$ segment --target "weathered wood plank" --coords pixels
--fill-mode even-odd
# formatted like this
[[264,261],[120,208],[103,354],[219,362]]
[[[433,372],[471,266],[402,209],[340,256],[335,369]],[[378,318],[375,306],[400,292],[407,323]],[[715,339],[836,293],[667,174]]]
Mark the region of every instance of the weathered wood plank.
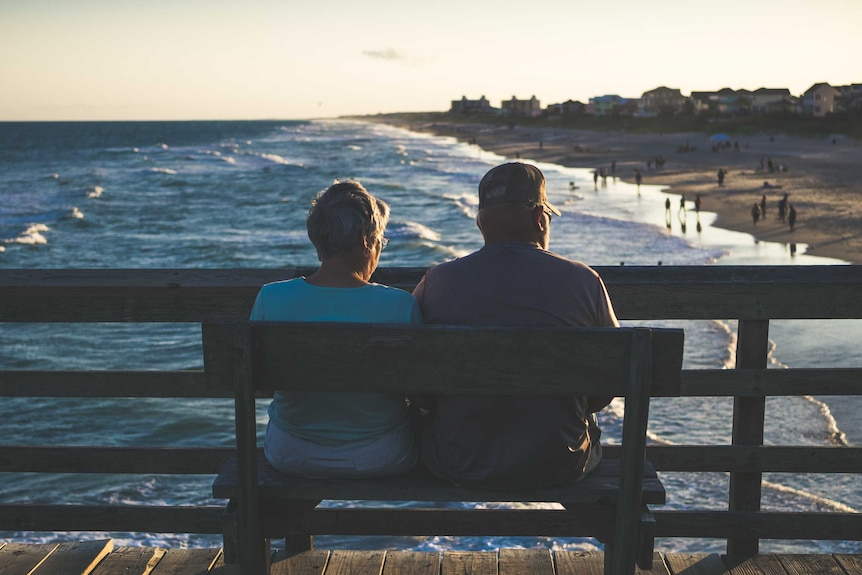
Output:
[[723,575],[729,572],[721,558],[718,554],[714,554],[696,553],[692,554],[678,553],[670,553],[664,555],[665,561],[669,568],[672,575]]
[[97,565],[91,575],[149,575],[168,550],[157,548],[134,547],[121,547],[115,549]]
[[838,563],[844,568],[848,575],[862,575],[862,555],[857,554],[853,555],[847,554],[834,554],[833,556]]
[[276,554],[271,567],[270,575],[324,575],[330,555],[329,550],[309,550],[289,557],[285,552],[281,551]]
[[[856,447],[764,446],[674,445],[672,446],[647,446],[646,451],[647,457],[659,471],[725,472],[729,471],[752,472],[831,473],[862,473],[862,448]],[[604,451],[606,456],[613,457],[617,451],[616,446],[608,446]]]
[[862,391],[858,383],[862,377],[862,368],[795,368],[793,369],[731,369],[683,370],[681,376],[681,395],[685,397],[690,396],[714,396],[718,397],[735,396],[755,397],[762,396],[807,395],[861,395]]
[[0,506],[0,531],[81,531],[183,533],[222,533],[223,506],[102,506],[5,504]]
[[586,552],[557,550],[554,554],[557,575],[604,575],[604,558],[603,553],[597,552]]
[[441,564],[441,554],[437,552],[393,551],[387,551],[382,575],[439,575]]
[[115,547],[112,539],[81,542],[68,542],[60,543],[54,551],[36,568],[32,571],[32,575],[89,575],[99,562],[107,556]]
[[635,570],[635,575],[670,575],[668,568],[665,564],[661,554],[658,552],[653,553],[652,569],[644,569],[636,565]]
[[498,561],[496,552],[445,552],[442,558],[441,575],[498,575]]
[[787,575],[780,562],[777,556],[771,555],[757,555],[748,557],[732,556],[724,556],[724,561],[728,568],[730,575]]
[[[765,397],[734,397],[732,429],[732,445],[763,445],[765,409]],[[739,320],[736,367],[742,369],[759,369],[766,370],[769,341],[769,322],[765,320]],[[759,511],[761,504],[761,492],[762,472],[731,472],[729,484],[728,507],[730,511]],[[734,537],[727,540],[727,554],[752,555],[759,552],[759,540],[754,537],[741,538]]]
[[[282,474],[273,469],[258,450],[258,465],[261,496],[272,501],[296,499],[302,500],[351,499],[397,501],[519,501],[588,503],[615,496],[619,480],[619,460],[605,458],[593,471],[573,486],[536,487],[513,490],[502,489],[492,490],[450,485],[421,470],[402,476],[357,480],[333,478],[323,479],[310,479]],[[213,497],[223,499],[235,497],[237,481],[235,460],[230,460],[213,484]],[[648,464],[644,466],[643,480],[644,502],[652,504],[664,503],[665,493],[662,484],[657,481],[654,468]]]
[[367,551],[333,550],[330,557],[326,570],[326,575],[380,575],[386,555],[386,551]]
[[210,571],[217,562],[222,553],[220,549],[169,549],[152,570],[151,575],[202,575]]
[[0,575],[11,575],[28,574],[32,572],[34,568],[42,562],[52,553],[57,549],[58,544],[54,543],[46,544],[24,544],[11,542],[4,545],[0,551]]
[[143,397],[166,398],[232,398],[232,390],[221,389],[206,385],[203,370],[167,371],[113,371],[109,370],[65,371],[12,370],[14,371],[0,371],[0,396],[13,397]]
[[134,447],[52,447],[30,446],[0,446],[0,472],[81,473],[154,474],[217,474],[225,462],[235,455],[236,450],[232,448],[191,447],[138,448]]
[[505,548],[499,550],[499,558],[498,569],[499,575],[519,575],[523,574],[540,575],[554,575],[554,570],[553,559],[551,551],[547,549],[523,549]]
[[854,513],[792,512],[774,512],[770,511],[750,512],[710,511],[675,511],[657,510],[652,512],[656,520],[656,537],[687,537],[706,538],[749,537],[775,539],[851,540],[858,541],[862,540],[862,514]]
[[[862,318],[862,301],[857,296],[862,277],[861,266],[600,266],[595,269],[602,275],[620,319],[721,319]],[[186,321],[199,321],[214,311],[217,295],[221,297],[219,318],[245,318],[259,288],[264,283],[310,274],[315,268],[287,268],[283,270],[242,269],[224,270],[65,270],[5,270],[0,279],[0,321],[46,321],[101,316],[98,321]],[[411,291],[423,274],[424,268],[394,268],[378,268],[372,280]],[[106,302],[113,294],[115,302],[100,308],[93,300],[92,294]],[[156,298],[174,301],[169,305],[151,305]],[[48,299],[67,303],[51,306]],[[82,301],[70,302],[70,294]]]
[[818,575],[846,575],[838,562],[831,555],[811,554],[790,554],[788,555],[780,555],[779,560],[786,570],[788,575],[806,575],[814,573]]
[[[630,344],[634,329],[524,328],[496,328],[368,324],[259,322],[252,326],[252,355],[255,359],[256,388],[328,391],[356,390],[390,392],[513,394],[569,393],[587,395],[595,391],[594,382],[600,380],[607,395],[625,396],[629,377]],[[683,334],[681,330],[652,330],[657,333],[655,370],[657,385],[666,386],[670,395],[678,394]],[[379,369],[357,370],[355,366],[369,363],[370,358]],[[340,349],[337,357],[319,350]],[[428,360],[446,356],[446,362]],[[204,340],[205,351],[210,343]]]

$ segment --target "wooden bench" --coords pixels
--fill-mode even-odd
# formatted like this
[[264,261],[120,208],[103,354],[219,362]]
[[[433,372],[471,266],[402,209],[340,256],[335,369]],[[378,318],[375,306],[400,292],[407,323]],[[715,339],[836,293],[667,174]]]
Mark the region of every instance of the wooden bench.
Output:
[[[605,543],[605,574],[632,574],[636,563],[648,567],[652,559],[654,528],[647,505],[664,503],[665,490],[644,456],[650,395],[679,395],[683,340],[682,330],[635,328],[610,329],[469,327],[324,323],[240,322],[203,324],[205,374],[209,385],[235,387],[237,439],[237,458],[220,473],[213,486],[214,497],[230,499],[225,530],[225,559],[238,559],[243,573],[268,573],[270,538],[284,537],[291,552],[312,548],[312,534],[514,535],[593,536]],[[626,406],[619,460],[608,459],[580,482],[561,487],[508,490],[488,490],[454,486],[420,470],[408,475],[377,479],[306,479],[282,475],[271,468],[258,449],[255,399],[278,389],[309,390],[325,392],[358,391],[400,393],[519,395],[541,394],[608,395],[625,397]],[[472,502],[557,502],[563,509],[487,509],[317,508],[321,500]]]

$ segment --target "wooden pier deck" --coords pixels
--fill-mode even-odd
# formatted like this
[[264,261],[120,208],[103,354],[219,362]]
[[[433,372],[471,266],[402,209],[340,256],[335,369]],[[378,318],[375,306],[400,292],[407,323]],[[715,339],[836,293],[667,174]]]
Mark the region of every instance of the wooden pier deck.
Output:
[[[603,554],[572,551],[553,551],[545,549],[502,549],[482,552],[450,551],[445,552],[317,550],[305,552],[288,559],[276,553],[271,572],[275,575],[600,575],[603,571]],[[0,575],[204,575],[232,575],[240,573],[237,566],[224,564],[221,549],[171,549],[136,547],[116,547],[111,539],[94,541],[45,544],[0,543]],[[828,554],[760,555],[740,561],[720,554],[689,554],[656,552],[652,571],[636,570],[642,575],[862,575],[862,555]]]

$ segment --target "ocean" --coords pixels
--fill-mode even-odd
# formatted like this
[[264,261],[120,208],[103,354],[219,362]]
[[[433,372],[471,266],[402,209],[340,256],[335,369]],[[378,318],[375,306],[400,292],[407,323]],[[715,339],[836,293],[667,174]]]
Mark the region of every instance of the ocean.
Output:
[[[318,263],[303,224],[311,198],[338,178],[355,178],[393,207],[386,235],[392,240],[379,262],[381,266],[428,266],[470,253],[483,245],[475,223],[478,179],[503,158],[455,140],[357,121],[0,123],[0,269],[27,268],[271,268]],[[549,199],[564,212],[551,227],[551,250],[591,265],[837,265],[845,262],[805,255],[805,247],[754,241],[750,235],[715,228],[710,212],[678,214],[678,197],[665,194],[659,186],[633,186],[611,177],[594,188],[591,167],[573,168],[537,163],[547,177]],[[178,405],[166,400],[109,400],[7,399],[0,403],[4,445],[232,445],[232,408],[230,401],[206,400]],[[0,369],[200,369],[199,328],[186,325],[78,325],[71,329],[45,324],[0,324]],[[24,474],[2,474],[0,502],[210,504],[210,478],[151,476],[132,483],[128,477],[98,475],[37,477]],[[862,444],[862,405],[857,398],[771,398],[767,403],[766,443],[793,445]],[[862,321],[771,321],[770,368],[862,365]],[[651,407],[651,440],[660,443],[730,443],[732,400],[712,398],[655,400]],[[862,485],[855,476],[766,474],[764,509],[862,511]],[[592,550],[596,544],[592,539],[511,538],[381,538],[317,537],[317,545],[324,548],[490,549],[521,546]],[[649,322],[686,329],[686,369],[732,367],[734,359],[734,321]],[[727,474],[665,473],[670,509],[726,507]],[[114,533],[118,544],[165,546],[219,546],[219,536]],[[862,552],[859,542],[765,541],[760,548],[769,552]],[[663,551],[724,551],[721,540],[660,539],[656,546]],[[0,539],[36,542],[104,534],[0,533]],[[611,442],[619,435],[622,405],[615,402],[599,416]],[[665,221],[665,199],[672,201],[670,228]],[[261,431],[266,420],[264,401],[258,406]],[[81,428],[86,417],[94,424]]]

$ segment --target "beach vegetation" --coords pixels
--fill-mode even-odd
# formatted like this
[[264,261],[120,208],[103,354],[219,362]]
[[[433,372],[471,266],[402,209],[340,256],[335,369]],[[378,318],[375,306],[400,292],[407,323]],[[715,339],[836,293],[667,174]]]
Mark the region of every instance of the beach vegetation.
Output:
[[618,113],[599,116],[584,114],[561,115],[544,113],[536,117],[487,114],[475,114],[465,115],[447,112],[421,112],[386,114],[377,114],[377,119],[389,118],[406,122],[429,123],[484,124],[511,126],[561,128],[600,131],[621,131],[635,133],[682,133],[691,132],[714,133],[719,125],[721,131],[744,135],[763,133],[784,134],[808,137],[826,137],[833,134],[862,139],[862,109],[832,113],[823,117],[808,117],[786,112],[729,116],[709,112],[695,114],[692,106],[677,113],[668,113],[664,110],[652,117],[637,117]]

